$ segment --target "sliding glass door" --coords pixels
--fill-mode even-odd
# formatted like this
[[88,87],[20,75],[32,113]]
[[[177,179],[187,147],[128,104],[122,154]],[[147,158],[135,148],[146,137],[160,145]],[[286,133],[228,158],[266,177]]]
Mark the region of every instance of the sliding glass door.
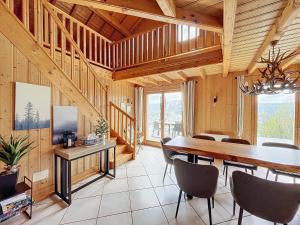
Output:
[[182,99],[181,92],[166,92],[152,93],[146,94],[146,141],[155,142],[159,142],[161,138],[166,137],[170,137],[172,138],[179,135],[182,135]]

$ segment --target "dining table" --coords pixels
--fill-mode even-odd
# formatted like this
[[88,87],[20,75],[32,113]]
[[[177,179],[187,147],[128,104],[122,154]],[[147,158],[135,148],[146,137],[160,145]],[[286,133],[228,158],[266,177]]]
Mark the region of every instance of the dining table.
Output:
[[174,151],[188,154],[188,161],[193,163],[197,163],[197,156],[203,156],[212,157],[216,159],[227,160],[255,165],[272,169],[275,169],[287,172],[298,173],[300,174],[300,151],[291,149],[275,147],[271,147],[252,145],[245,145],[233,143],[205,140],[188,137],[178,136],[166,143],[164,147],[165,150]]

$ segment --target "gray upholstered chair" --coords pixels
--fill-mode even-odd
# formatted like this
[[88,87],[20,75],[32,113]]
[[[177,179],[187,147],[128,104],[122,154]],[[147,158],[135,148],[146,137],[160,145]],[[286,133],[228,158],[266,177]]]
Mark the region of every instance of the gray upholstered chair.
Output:
[[[268,169],[267,171],[266,178],[267,180],[270,171],[275,174],[275,181],[278,181],[278,176],[281,175],[292,177],[294,181],[295,184],[296,182],[296,178],[300,178],[300,174],[291,173],[278,170],[274,169]],[[299,150],[299,148],[295,145],[282,143],[270,142],[266,142],[262,144],[262,146],[273,147],[277,147],[290,149]]]
[[300,201],[300,185],[296,184],[279,183],[259,178],[240,171],[234,171],[230,180],[231,191],[234,199],[240,207],[239,217],[238,221],[238,225],[242,225],[243,209],[250,213],[256,216],[274,223],[284,224],[288,224],[293,219],[297,212],[299,207]]
[[[257,170],[257,166],[243,163],[235,162],[227,160],[223,160],[223,165],[224,167],[223,172],[223,176],[225,171],[225,186],[227,186],[228,174],[228,167],[230,166],[240,168],[246,169],[245,170],[246,173],[248,169],[251,171],[252,175],[254,175],[254,170]],[[246,140],[242,139],[230,138],[224,138],[220,141],[225,142],[234,143],[239,144],[250,145],[250,142]]]
[[182,191],[188,195],[189,195],[201,198],[206,198],[208,203],[209,217],[210,225],[212,224],[211,207],[211,203],[210,199],[215,195],[217,188],[217,184],[219,172],[215,166],[194,164],[178,159],[174,159],[174,168],[177,181],[178,185],[180,189],[175,218],[177,218],[179,208],[181,199]]
[[[193,138],[201,139],[206,140],[215,141],[215,138],[211,136],[205,135],[194,135]],[[211,166],[214,161],[214,158],[213,157],[199,156],[196,158],[199,160],[206,161],[210,163]]]
[[161,139],[161,145],[165,162],[166,162],[166,165],[164,173],[163,180],[164,181],[169,164],[170,166],[170,173],[172,168],[174,158],[179,157],[184,158],[182,157],[186,157],[187,159],[187,154],[181,153],[177,153],[179,152],[173,151],[165,150],[164,146],[167,142],[171,140],[170,136],[165,138]]

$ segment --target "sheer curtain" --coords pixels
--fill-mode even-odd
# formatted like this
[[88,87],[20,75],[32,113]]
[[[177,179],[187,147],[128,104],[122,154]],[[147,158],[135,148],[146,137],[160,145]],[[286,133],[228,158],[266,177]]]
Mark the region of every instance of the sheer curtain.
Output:
[[242,138],[243,132],[243,128],[244,110],[244,95],[241,90],[240,87],[240,83],[244,83],[244,76],[242,75],[237,77],[237,136],[238,138]]
[[188,81],[183,83],[181,87],[183,104],[183,135],[186,136],[193,136],[194,134],[195,120],[195,89],[196,81],[192,80],[193,81]]
[[135,87],[135,105],[136,121],[137,133],[141,133],[143,128],[143,117],[144,111],[143,107],[144,89],[141,87]]

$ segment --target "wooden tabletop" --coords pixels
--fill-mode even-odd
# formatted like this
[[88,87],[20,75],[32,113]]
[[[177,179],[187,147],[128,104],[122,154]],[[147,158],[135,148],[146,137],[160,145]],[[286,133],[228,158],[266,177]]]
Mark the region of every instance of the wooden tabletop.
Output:
[[253,164],[259,166],[276,169],[279,169],[287,172],[291,172],[300,173],[300,151],[291,149],[272,147],[259,146],[251,145],[246,145],[222,142],[204,140],[187,137],[176,137],[170,141],[165,144],[166,150],[170,150],[198,155],[207,156],[213,157],[218,159],[229,160],[244,163]]
[[61,147],[55,149],[55,154],[67,160],[71,160],[86,156],[87,155],[99,152],[99,151],[104,150],[110,148],[112,148],[116,146],[116,141],[114,140],[106,140],[104,144],[97,144],[90,146],[85,146],[83,145],[72,148],[65,149]]

